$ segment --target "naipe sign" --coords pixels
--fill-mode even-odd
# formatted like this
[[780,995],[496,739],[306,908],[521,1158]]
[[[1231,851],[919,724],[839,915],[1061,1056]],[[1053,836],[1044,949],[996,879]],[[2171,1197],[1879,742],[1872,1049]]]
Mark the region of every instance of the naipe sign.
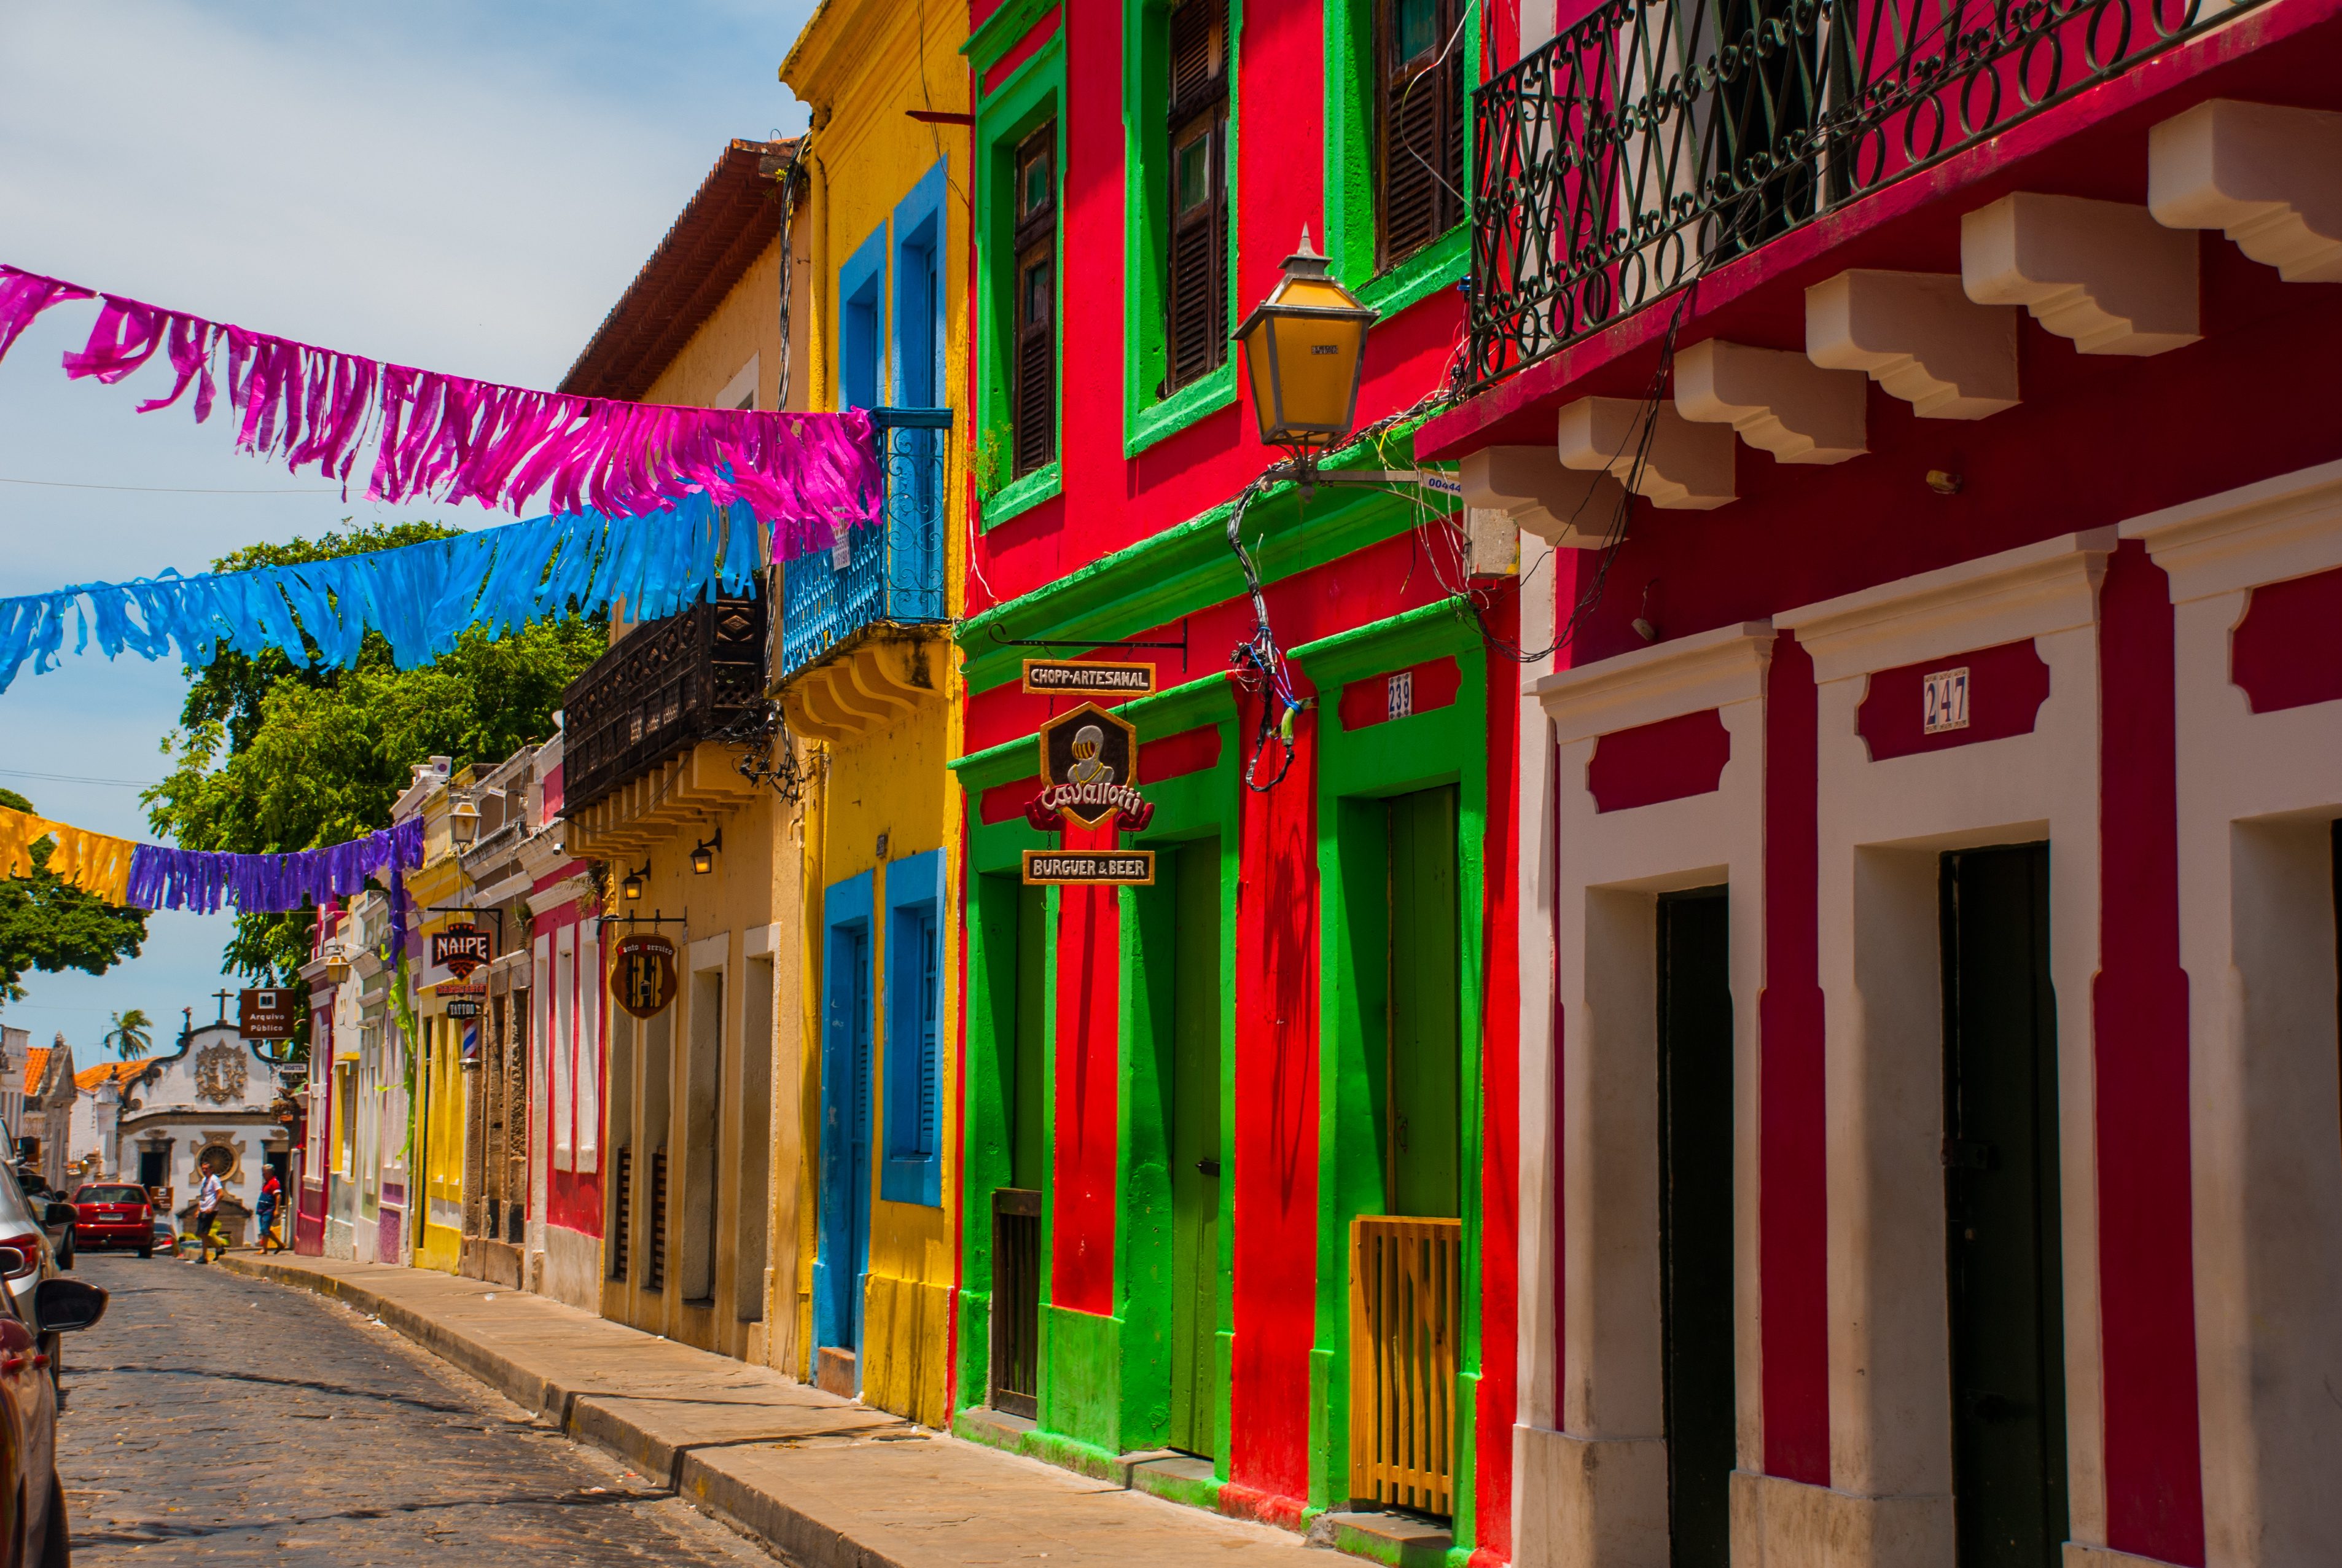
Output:
[[1023,852],[1023,882],[1028,885],[1153,885],[1155,878],[1155,853],[1151,851],[1081,852],[1026,850]]
[[467,924],[447,925],[430,935],[429,957],[432,967],[445,967],[460,981],[490,962],[494,956],[491,933]]
[[1023,692],[1027,694],[1100,694],[1126,697],[1151,694],[1155,688],[1155,666],[1151,664],[1117,664],[1054,661],[1027,658],[1023,663]]
[[1119,825],[1135,830],[1144,827],[1153,810],[1136,790],[1137,744],[1135,724],[1093,704],[1086,704],[1046,724],[1039,734],[1043,789],[1028,810],[1028,818],[1046,831],[1063,827],[1065,818],[1091,828],[1119,813]]
[[648,1020],[669,1005],[676,987],[677,971],[675,943],[656,934],[629,935],[620,940],[616,946],[610,982],[612,995],[618,1004],[637,1020]]
[[292,1040],[298,1022],[293,991],[286,989],[245,989],[239,995],[239,1034],[249,1040]]

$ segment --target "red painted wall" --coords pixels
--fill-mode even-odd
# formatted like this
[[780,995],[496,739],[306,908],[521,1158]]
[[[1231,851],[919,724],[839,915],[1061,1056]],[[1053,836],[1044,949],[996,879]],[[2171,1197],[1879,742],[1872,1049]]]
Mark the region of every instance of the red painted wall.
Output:
[[1776,641],[1768,681],[1765,803],[1766,963],[1759,1008],[1759,1257],[1765,1465],[1767,1473],[1823,1486],[1829,1482],[1824,998],[1818,982],[1817,696],[1811,657],[1786,631]]
[[[1235,997],[1234,1220],[1231,1480],[1275,1497],[1306,1499],[1308,1482],[1309,1353],[1313,1339],[1319,1115],[1315,787],[1316,722],[1314,711],[1296,719],[1292,768],[1276,790],[1246,794],[1239,833],[1245,874],[1237,893]],[[1259,722],[1259,696],[1247,694],[1239,704],[1238,734],[1253,734]]]
[[2174,615],[2166,574],[2136,542],[2126,542],[2111,559],[2101,592],[2101,957],[2092,997],[2096,1036],[2100,1283],[2109,1545],[2177,1564],[2205,1563],[2193,1311],[2187,978],[2179,963]]
[[[1511,1431],[1516,1416],[1517,1383],[1520,1013],[1518,944],[1519,664],[1492,650],[1486,654],[1488,802],[1484,845],[1486,934],[1479,983],[1483,1000],[1480,1296],[1481,1382],[1476,1413],[1475,1568],[1508,1560],[1511,1553]],[[1506,595],[1489,614],[1490,632],[1509,642],[1516,639],[1519,622],[1517,599]]]
[[[1118,890],[1111,887],[1069,886],[1060,890],[1055,1032],[1056,1078],[1052,1303],[1056,1307],[1104,1315],[1114,1313],[1120,984]],[[1119,836],[1111,823],[1087,829],[1070,823],[1060,840],[1068,850],[1111,849]]]

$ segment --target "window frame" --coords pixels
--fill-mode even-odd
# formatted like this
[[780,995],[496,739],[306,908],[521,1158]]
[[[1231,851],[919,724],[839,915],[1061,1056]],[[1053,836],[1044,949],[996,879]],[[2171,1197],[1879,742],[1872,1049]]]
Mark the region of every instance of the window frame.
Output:
[[[1168,94],[1170,6],[1166,0],[1124,0],[1125,250],[1125,455],[1127,459],[1236,403],[1238,390],[1233,345],[1224,345],[1220,364],[1176,387],[1169,386],[1168,273],[1172,168]],[[1226,79],[1220,151],[1224,256],[1228,327],[1234,326],[1240,185],[1240,137],[1245,0],[1226,0]]]
[[1481,29],[1467,25],[1459,46],[1461,67],[1464,220],[1386,269],[1378,268],[1376,150],[1378,135],[1376,11],[1387,0],[1328,0],[1325,9],[1326,147],[1324,184],[1327,235],[1326,247],[1335,272],[1366,305],[1389,318],[1428,296],[1461,283],[1470,264],[1469,202],[1478,155],[1470,107],[1472,88],[1483,79],[1486,65]]
[[[947,968],[947,929],[944,918],[942,851],[933,850],[887,864],[886,873],[885,998],[878,1092],[881,1125],[874,1143],[879,1156],[881,1200],[939,1208],[942,1204],[944,982]],[[928,942],[914,946],[912,934],[925,930]],[[899,1121],[916,1123],[907,1140]]]
[[[975,453],[981,528],[989,530],[1059,494],[1062,455],[1020,478],[1010,474],[1013,320],[1016,149],[1045,124],[1056,121],[1056,190],[1058,256],[1063,259],[1066,69],[1062,25],[979,98],[977,109],[975,242],[978,284],[973,304],[976,370]],[[1062,454],[1063,341],[1054,345],[1056,450]],[[1061,264],[1056,282],[1056,308],[1062,320],[1064,293]],[[986,64],[972,55],[981,75]]]

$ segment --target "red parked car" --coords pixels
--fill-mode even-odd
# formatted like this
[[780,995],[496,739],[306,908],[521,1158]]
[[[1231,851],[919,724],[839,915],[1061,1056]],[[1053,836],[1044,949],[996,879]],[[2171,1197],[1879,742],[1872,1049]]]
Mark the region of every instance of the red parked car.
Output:
[[[108,1292],[75,1279],[43,1278],[25,1301],[0,1292],[0,1494],[11,1502],[0,1510],[0,1561],[27,1568],[69,1568],[71,1553],[65,1497],[55,1464],[55,1430],[59,1401],[52,1369],[57,1334],[90,1327],[105,1313]],[[31,1275],[39,1262],[18,1246],[0,1244],[0,1275]]]
[[72,1200],[75,1213],[73,1228],[74,1247],[93,1249],[134,1247],[141,1257],[151,1257],[154,1244],[153,1212],[146,1189],[133,1183],[86,1184],[76,1190]]

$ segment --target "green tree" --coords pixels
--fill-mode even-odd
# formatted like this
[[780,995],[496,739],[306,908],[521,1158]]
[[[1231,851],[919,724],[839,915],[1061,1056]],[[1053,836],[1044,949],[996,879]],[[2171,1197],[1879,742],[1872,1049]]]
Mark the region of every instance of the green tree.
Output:
[[[32,846],[33,874],[0,882],[0,996],[14,1002],[27,994],[21,977],[29,970],[55,974],[71,968],[99,975],[125,959],[137,956],[146,934],[145,912],[116,907],[79,888],[69,885],[45,869],[55,845],[46,838]],[[31,803],[15,791],[0,788],[0,804],[28,814],[35,812]]]
[[[573,616],[494,639],[476,628],[462,633],[455,648],[427,667],[396,670],[383,638],[369,633],[353,668],[305,666],[279,653],[224,655],[207,668],[193,669],[180,728],[163,742],[171,772],[144,796],[153,828],[185,848],[237,853],[280,853],[329,845],[387,825],[391,805],[411,782],[410,765],[435,754],[453,757],[456,766],[500,760],[528,741],[546,735],[565,688],[606,646],[603,626]],[[240,914],[224,955],[223,972],[306,993],[295,972],[309,958],[312,914]],[[428,524],[409,524],[245,549],[214,563],[222,571],[326,558],[448,536],[456,531]]]
[[143,1010],[134,1008],[113,1014],[111,1019],[112,1026],[104,1037],[104,1043],[115,1049],[118,1057],[125,1061],[133,1059],[135,1054],[142,1054],[149,1047],[153,1023]]

